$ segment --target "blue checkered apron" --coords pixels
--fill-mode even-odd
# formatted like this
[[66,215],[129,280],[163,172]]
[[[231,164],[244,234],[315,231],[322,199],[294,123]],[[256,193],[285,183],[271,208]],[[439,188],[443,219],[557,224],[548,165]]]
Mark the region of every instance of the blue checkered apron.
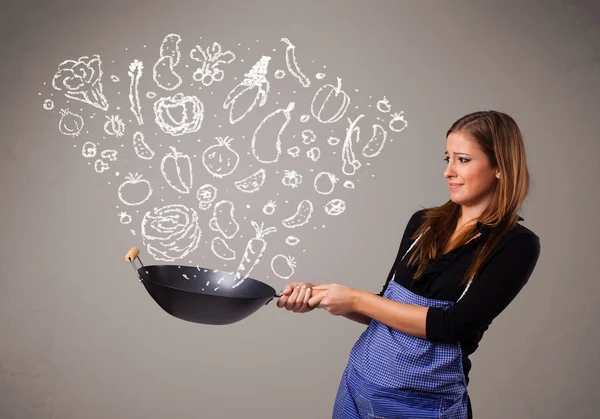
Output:
[[[462,352],[459,344],[446,344],[433,342],[404,333],[373,319],[352,348],[347,365],[343,373],[336,398],[333,413],[333,419],[467,419],[468,393],[462,365]],[[415,294],[399,284],[392,277],[384,293],[384,298],[408,304],[446,309],[452,306],[455,302],[425,298]],[[402,259],[407,255],[419,238],[411,246]],[[459,300],[466,292],[471,283],[470,281]]]

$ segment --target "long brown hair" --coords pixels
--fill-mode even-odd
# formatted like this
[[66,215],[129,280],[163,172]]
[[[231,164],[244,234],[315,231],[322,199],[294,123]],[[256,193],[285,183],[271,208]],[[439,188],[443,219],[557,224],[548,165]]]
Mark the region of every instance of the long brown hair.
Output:
[[[463,284],[475,277],[481,267],[505,233],[515,227],[519,219],[518,212],[529,191],[530,177],[526,162],[525,150],[521,132],[514,119],[503,113],[495,111],[481,111],[466,115],[456,121],[447,132],[446,137],[451,133],[462,133],[477,143],[488,157],[493,168],[500,171],[500,177],[495,184],[493,197],[489,205],[477,220],[489,229],[487,239],[477,249],[473,260],[463,280]],[[456,228],[461,211],[460,205],[450,200],[440,206],[427,209],[422,224],[413,235],[413,240],[426,231],[414,247],[414,251],[408,261],[409,266],[417,262],[418,266],[415,275],[415,279],[421,276],[430,260],[440,256],[449,243],[450,239]],[[477,224],[472,224],[459,234],[453,246],[455,248],[465,244],[478,233]]]

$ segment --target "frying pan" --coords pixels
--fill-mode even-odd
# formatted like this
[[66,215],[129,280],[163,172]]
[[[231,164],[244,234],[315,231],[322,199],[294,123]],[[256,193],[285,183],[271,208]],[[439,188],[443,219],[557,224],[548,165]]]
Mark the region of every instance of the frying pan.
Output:
[[[153,299],[165,312],[177,318],[196,323],[215,325],[222,325],[235,323],[246,318],[271,301],[274,297],[281,297],[281,293],[276,293],[275,289],[265,283],[248,277],[241,281],[235,281],[235,273],[231,273],[207,268],[177,265],[152,265],[144,266],[139,256],[139,248],[133,246],[126,255],[125,260],[130,262],[140,281]],[[136,258],[141,266],[137,268],[135,262]],[[313,296],[320,290],[313,290]]]

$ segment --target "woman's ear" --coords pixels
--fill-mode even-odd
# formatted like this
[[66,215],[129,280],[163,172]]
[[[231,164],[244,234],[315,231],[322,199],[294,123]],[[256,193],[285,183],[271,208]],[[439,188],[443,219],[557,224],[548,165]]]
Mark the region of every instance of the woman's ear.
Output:
[[496,178],[498,178],[499,180],[500,176],[500,171],[496,171]]

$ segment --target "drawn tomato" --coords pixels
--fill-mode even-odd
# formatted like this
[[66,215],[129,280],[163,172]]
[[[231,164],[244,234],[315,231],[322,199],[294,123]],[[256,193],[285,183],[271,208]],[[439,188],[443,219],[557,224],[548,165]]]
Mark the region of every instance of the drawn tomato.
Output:
[[[124,204],[132,206],[139,205],[145,202],[149,198],[152,193],[152,190],[150,184],[146,179],[142,179],[142,175],[129,173],[124,182],[118,187],[118,195],[120,199]],[[128,199],[124,198],[126,195]]]

